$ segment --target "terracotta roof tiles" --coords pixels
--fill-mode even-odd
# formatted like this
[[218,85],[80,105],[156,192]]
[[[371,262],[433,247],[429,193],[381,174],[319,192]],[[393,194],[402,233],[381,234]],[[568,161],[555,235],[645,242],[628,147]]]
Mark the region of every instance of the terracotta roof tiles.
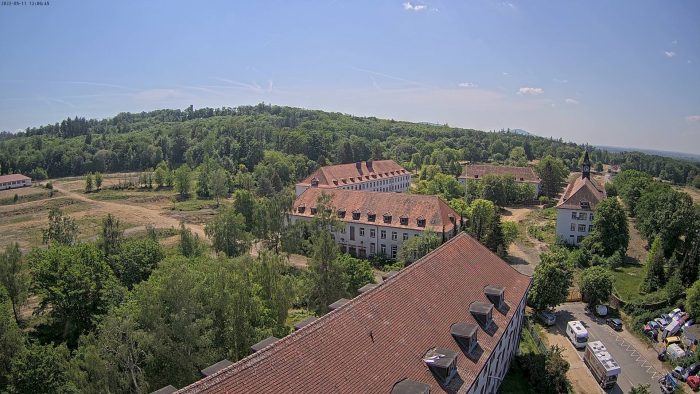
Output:
[[466,165],[462,173],[458,178],[478,179],[483,178],[483,176],[491,174],[496,175],[512,175],[517,182],[540,183],[540,179],[536,174],[532,167],[499,166],[495,165]]
[[376,161],[349,163],[321,167],[308,177],[297,184],[309,186],[313,180],[318,181],[318,188],[333,188],[338,185],[334,181],[338,179],[344,184],[365,182],[370,179],[370,176],[374,178],[388,176],[408,175],[410,173],[393,160],[376,160]]
[[[605,194],[603,188],[594,181],[593,181],[588,178],[579,177],[569,183],[565,191],[562,195],[556,207],[557,208],[594,210],[598,203],[605,198]],[[582,206],[581,202],[588,203],[589,208]]]

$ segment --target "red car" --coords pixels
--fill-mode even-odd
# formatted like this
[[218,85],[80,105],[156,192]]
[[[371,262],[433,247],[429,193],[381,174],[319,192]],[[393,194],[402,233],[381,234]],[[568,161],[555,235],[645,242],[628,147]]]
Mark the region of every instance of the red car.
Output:
[[698,390],[699,387],[700,389],[700,378],[697,376],[696,376],[692,375],[694,376],[689,376],[686,381],[690,388],[694,390],[694,391]]

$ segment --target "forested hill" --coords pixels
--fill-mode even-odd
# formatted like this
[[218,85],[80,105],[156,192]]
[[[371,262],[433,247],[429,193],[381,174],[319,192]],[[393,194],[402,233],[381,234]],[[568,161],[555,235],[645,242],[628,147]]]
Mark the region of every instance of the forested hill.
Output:
[[[171,110],[167,109],[138,113],[121,113],[112,118],[100,120],[79,118],[67,119],[53,125],[31,128],[15,135],[7,133],[0,134],[0,173],[22,172],[37,178],[71,176],[94,172],[138,171],[156,167],[163,160],[173,167],[186,163],[195,168],[208,157],[218,162],[232,173],[246,171],[258,173],[257,167],[271,167],[287,182],[302,178],[319,165],[382,158],[394,159],[410,169],[418,169],[425,164],[437,164],[447,173],[458,174],[461,170],[458,161],[522,163],[523,149],[527,159],[537,159],[549,155],[561,158],[570,169],[577,168],[584,146],[530,135],[502,132],[498,133],[348,115],[314,110],[258,104],[233,108]],[[594,149],[591,156],[594,163],[621,164],[623,169],[636,169],[678,184],[692,183],[700,173],[700,164],[633,152],[615,153]],[[281,156],[268,151],[277,151],[285,154],[286,169],[281,171],[277,164]]]

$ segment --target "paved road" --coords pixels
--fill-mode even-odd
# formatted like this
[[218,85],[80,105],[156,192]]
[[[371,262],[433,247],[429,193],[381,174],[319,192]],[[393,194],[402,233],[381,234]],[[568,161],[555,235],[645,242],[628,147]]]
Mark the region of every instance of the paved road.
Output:
[[[589,341],[600,340],[605,345],[608,351],[621,366],[621,373],[618,377],[617,385],[606,392],[620,394],[627,393],[634,386],[641,384],[650,384],[651,393],[660,393],[657,381],[663,373],[657,360],[653,359],[653,352],[646,349],[641,341],[627,333],[617,333],[605,324],[604,319],[598,318],[591,313],[585,310],[585,303],[567,303],[560,306],[557,312],[557,331],[566,337],[565,331],[567,322],[573,320],[581,320],[589,333]],[[576,351],[581,360],[583,356],[583,349]],[[574,347],[570,342],[566,351],[573,351]]]

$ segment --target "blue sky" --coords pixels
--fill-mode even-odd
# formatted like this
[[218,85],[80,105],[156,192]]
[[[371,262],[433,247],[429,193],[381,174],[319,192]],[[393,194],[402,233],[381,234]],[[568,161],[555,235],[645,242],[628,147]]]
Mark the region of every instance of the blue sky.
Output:
[[67,116],[106,117],[122,112],[167,108],[235,106],[263,102],[414,121],[426,121],[480,129],[521,128],[545,136],[601,145],[630,146],[700,154],[700,1],[684,1],[410,1],[89,1],[51,0],[49,6],[0,6],[0,130],[13,130],[59,121]]

